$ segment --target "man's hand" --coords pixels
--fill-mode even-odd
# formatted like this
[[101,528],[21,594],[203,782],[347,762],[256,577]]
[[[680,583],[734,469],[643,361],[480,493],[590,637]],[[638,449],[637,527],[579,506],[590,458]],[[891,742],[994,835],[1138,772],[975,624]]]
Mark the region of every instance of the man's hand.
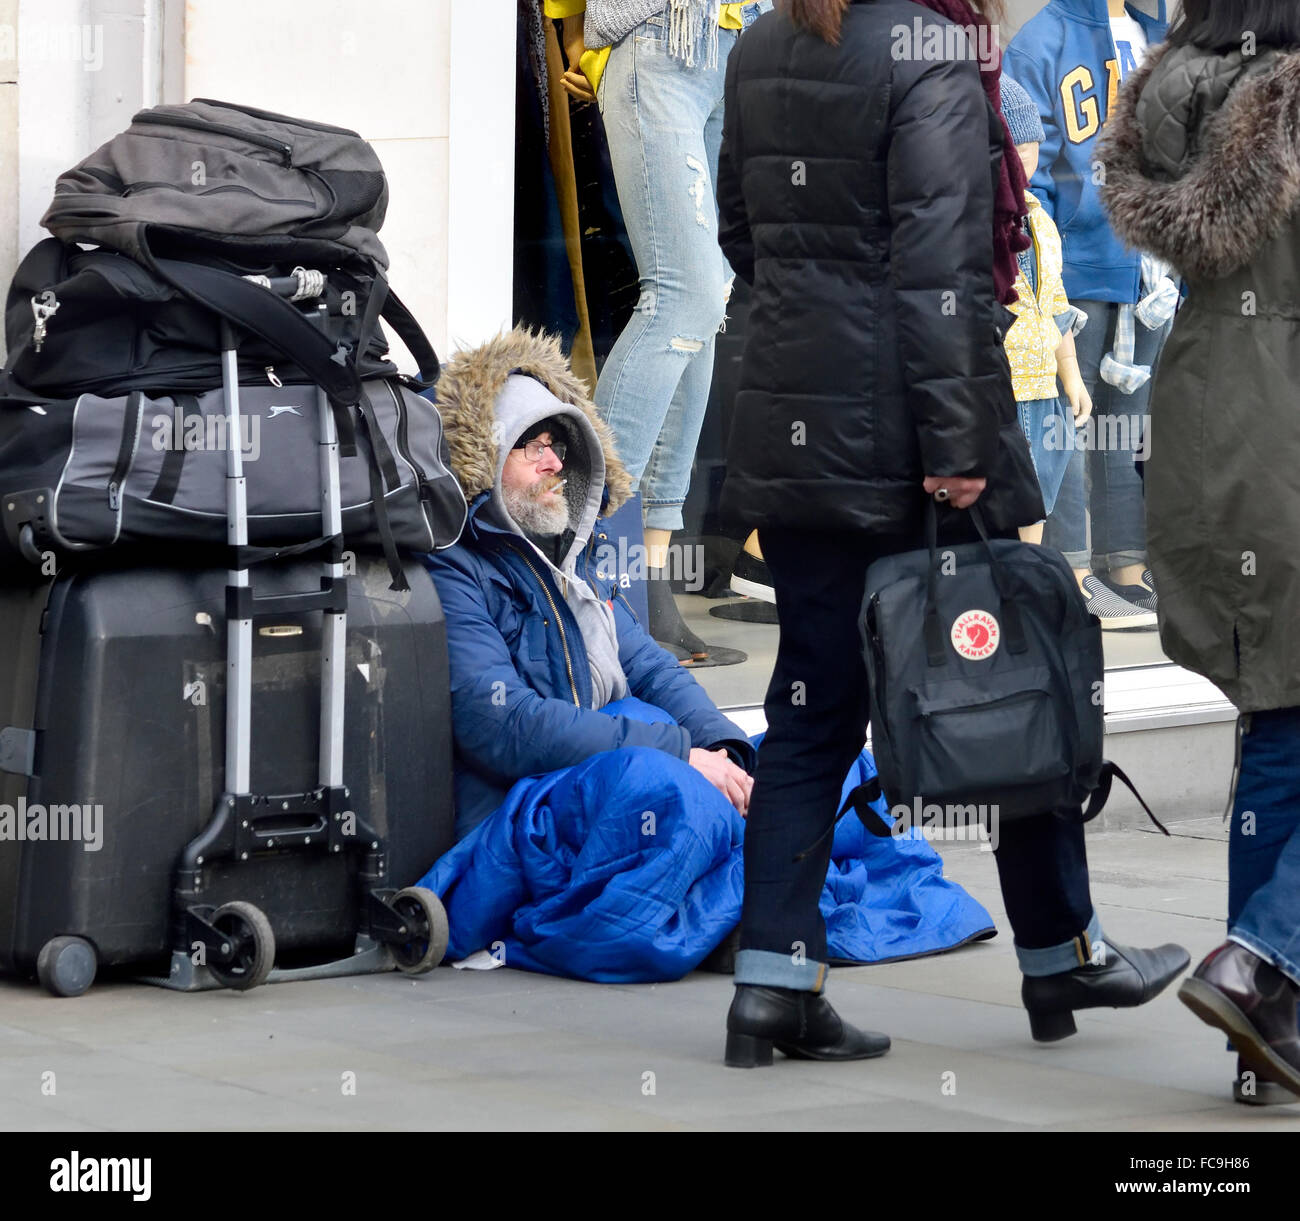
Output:
[[700,748],[691,748],[688,762],[725,795],[742,817],[747,815],[749,800],[754,780],[742,769],[732,762],[725,749],[707,750]]
[[584,102],[595,102],[595,94],[586,76],[581,69],[580,62],[585,51],[584,30],[584,16],[580,14],[574,17],[565,18],[563,23],[564,45],[569,67],[561,79],[561,85],[572,98]]
[[986,478],[941,477],[927,476],[923,482],[924,491],[930,496],[941,488],[947,489],[949,496],[946,502],[957,509],[966,509],[976,502],[986,486]]

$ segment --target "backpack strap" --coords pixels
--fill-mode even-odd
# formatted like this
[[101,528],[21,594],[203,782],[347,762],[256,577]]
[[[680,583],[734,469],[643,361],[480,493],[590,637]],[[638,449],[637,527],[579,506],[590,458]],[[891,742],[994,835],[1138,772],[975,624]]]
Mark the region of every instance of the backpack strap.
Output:
[[350,351],[343,345],[336,346],[293,305],[258,285],[219,269],[176,260],[150,258],[149,266],[157,275],[190,299],[275,347],[299,365],[333,402],[344,407],[354,406],[362,397],[361,384]]
[[1164,835],[1169,836],[1169,832],[1159,821],[1123,770],[1111,761],[1104,761],[1099,776],[1099,783],[1090,798],[1081,820],[1087,823],[1099,814],[1109,798],[1113,779],[1118,778],[1130,791],[1140,804],[1150,820]]
[[435,350],[418,322],[385,281],[387,295],[381,313],[382,318],[390,325],[416,361],[419,371],[418,378],[411,379],[417,392],[430,388],[436,383],[440,374],[440,362]]

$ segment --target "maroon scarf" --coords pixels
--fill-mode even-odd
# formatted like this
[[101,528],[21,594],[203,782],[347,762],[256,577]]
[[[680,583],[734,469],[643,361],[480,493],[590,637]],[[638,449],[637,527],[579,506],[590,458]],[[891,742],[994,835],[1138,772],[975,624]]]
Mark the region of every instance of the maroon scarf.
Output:
[[[1018,272],[1017,253],[1032,246],[1032,240],[1024,231],[1023,222],[1028,213],[1024,195],[1028,187],[1023,165],[1013,143],[1002,112],[1000,92],[1001,56],[994,39],[993,44],[997,58],[996,65],[992,70],[980,70],[981,82],[1001,121],[1004,133],[1004,152],[994,204],[994,282],[997,299],[1006,306],[1018,300],[1014,287]],[[961,26],[987,27],[989,22],[965,0],[914,0]]]

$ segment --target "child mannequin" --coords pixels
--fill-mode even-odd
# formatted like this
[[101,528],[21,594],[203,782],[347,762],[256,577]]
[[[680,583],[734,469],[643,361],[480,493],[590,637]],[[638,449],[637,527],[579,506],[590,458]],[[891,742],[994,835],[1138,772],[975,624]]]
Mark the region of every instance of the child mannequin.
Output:
[[[1020,417],[1039,479],[1047,514],[1052,511],[1069,456],[1072,434],[1055,387],[1059,377],[1075,428],[1083,425],[1093,408],[1081,375],[1074,344],[1075,319],[1080,314],[1070,306],[1061,280],[1062,264],[1060,241],[1055,225],[1031,192],[1025,192],[1030,214],[1025,223],[1035,244],[1020,256],[1021,269],[1015,286],[1019,299],[1010,309],[1018,316],[1005,340]],[[1001,86],[1002,110],[1028,179],[1036,172],[1043,129],[1035,104],[1015,81],[1004,75]],[[1044,521],[1020,527],[1022,541],[1042,543]],[[1075,576],[1081,583],[1088,570]]]
[[1006,67],[1036,105],[1045,131],[1031,188],[1057,226],[1063,243],[1063,280],[1069,300],[1090,319],[1077,344],[1078,365],[1097,417],[1090,440],[1074,447],[1046,532],[1047,540],[1065,552],[1092,612],[1107,629],[1150,629],[1156,625],[1156,601],[1146,564],[1142,486],[1133,463],[1144,431],[1151,380],[1168,327],[1154,310],[1134,314],[1137,304],[1162,297],[1166,286],[1149,283],[1141,254],[1126,246],[1114,232],[1100,202],[1096,145],[1121,82],[1166,35],[1166,0],[1054,0],[1023,25],[1007,49]]

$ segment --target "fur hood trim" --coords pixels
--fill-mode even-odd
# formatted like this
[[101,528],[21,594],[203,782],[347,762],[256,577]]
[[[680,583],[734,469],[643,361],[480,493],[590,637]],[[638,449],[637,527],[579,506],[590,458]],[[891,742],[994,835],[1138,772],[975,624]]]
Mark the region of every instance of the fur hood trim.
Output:
[[609,498],[604,513],[614,513],[633,493],[632,482],[616,453],[612,432],[600,418],[581,381],[571,370],[557,337],[520,328],[501,333],[480,347],[456,352],[444,365],[436,387],[436,398],[450,452],[450,465],[468,501],[495,487],[499,452],[495,407],[497,399],[512,373],[523,373],[536,379],[557,399],[580,410],[587,417],[603,449],[605,461],[605,485]]
[[[1300,205],[1300,53],[1277,54],[1271,64],[1241,78],[1220,108],[1206,119],[1199,135],[1199,149],[1181,177],[1164,181],[1155,175],[1143,151],[1146,132],[1138,117],[1140,99],[1173,48],[1163,46],[1126,82],[1113,108],[1099,147],[1106,178],[1100,193],[1117,233],[1134,248],[1158,255],[1190,280],[1222,279],[1251,261],[1265,244],[1279,234]],[[1170,118],[1157,93],[1148,122]],[[1160,74],[1152,87],[1158,91],[1168,74]]]

